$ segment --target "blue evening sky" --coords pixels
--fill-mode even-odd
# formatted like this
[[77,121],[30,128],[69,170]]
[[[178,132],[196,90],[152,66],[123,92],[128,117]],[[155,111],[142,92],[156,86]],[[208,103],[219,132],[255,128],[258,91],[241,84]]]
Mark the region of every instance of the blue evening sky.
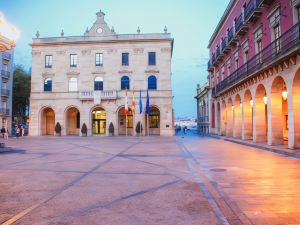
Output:
[[163,32],[165,24],[175,40],[172,63],[172,81],[174,100],[175,117],[196,117],[196,102],[194,98],[196,94],[196,87],[197,83],[203,84],[206,80],[208,74],[207,69],[208,53],[207,44],[212,33],[223,13],[229,1],[223,0],[212,0],[208,1],[204,0],[0,0],[0,12],[2,12],[10,23],[18,27],[21,32],[15,51],[15,64],[22,64],[29,69],[31,65],[31,50],[29,45],[37,30],[40,32],[41,37],[58,36],[63,28],[66,36],[74,36],[83,35],[87,26],[91,26],[96,18],[95,13],[101,9],[106,13],[106,21],[110,27],[113,25],[117,34],[135,33],[139,25],[142,33],[150,33]]

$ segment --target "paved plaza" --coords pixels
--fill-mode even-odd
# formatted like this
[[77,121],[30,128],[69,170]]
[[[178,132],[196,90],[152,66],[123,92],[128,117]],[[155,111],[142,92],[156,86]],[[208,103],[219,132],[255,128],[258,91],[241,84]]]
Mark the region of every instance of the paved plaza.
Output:
[[10,139],[6,144],[14,148],[13,152],[0,154],[0,224],[24,224],[28,225],[59,224],[147,225],[240,224],[300,224],[300,160],[228,142],[207,137],[190,136],[178,137],[141,137],[50,137]]

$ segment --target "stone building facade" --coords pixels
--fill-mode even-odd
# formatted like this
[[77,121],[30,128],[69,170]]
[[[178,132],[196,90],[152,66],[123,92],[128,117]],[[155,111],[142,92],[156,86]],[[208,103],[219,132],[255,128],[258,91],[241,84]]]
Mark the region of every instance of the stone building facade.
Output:
[[[55,125],[58,121],[62,127],[62,135],[80,135],[83,123],[87,124],[88,135],[109,135],[108,127],[111,122],[114,126],[115,135],[125,135],[126,125],[128,135],[135,135],[135,126],[140,120],[144,128],[149,127],[149,129],[143,129],[143,134],[165,135],[169,136],[174,134],[173,123],[172,90],[171,83],[171,62],[173,47],[173,40],[165,27],[164,33],[148,34],[141,34],[139,28],[136,34],[126,34],[122,35],[116,34],[113,27],[109,28],[104,19],[105,14],[101,11],[96,14],[98,18],[91,28],[86,30],[84,36],[72,37],[65,37],[63,31],[59,37],[40,38],[38,33],[32,44],[32,69],[30,107],[30,124],[29,135],[33,136],[48,135],[53,135]],[[128,94],[129,113],[126,124],[124,105],[126,89]],[[148,120],[145,114],[147,88],[149,93],[150,105],[150,114]],[[132,114],[131,105],[133,92],[135,97],[136,107],[136,113]],[[142,95],[143,113],[139,114],[139,103],[140,89]]]
[[0,124],[1,128],[3,127],[7,128],[9,132],[11,132],[11,128],[12,108],[12,96],[13,74],[13,55],[14,51],[12,48],[11,50],[7,50],[2,52],[0,52],[0,65],[1,77],[0,84],[1,90],[0,115]]
[[197,88],[197,95],[195,96],[197,103],[197,124],[198,130],[200,133],[204,133],[208,134],[209,133],[210,121],[209,115],[210,113],[210,108],[211,94],[209,85],[209,81],[202,86],[198,85]]
[[231,0],[211,38],[209,45],[210,51],[210,60],[208,65],[213,100],[210,106],[211,110],[211,117],[215,119],[216,123],[211,125],[211,132],[217,134],[245,140],[253,140],[253,142],[264,142],[270,145],[285,145],[292,149],[300,147],[300,116],[300,89],[300,72],[299,68],[300,62],[299,52],[300,42],[300,0],[249,0],[245,1],[237,0]]

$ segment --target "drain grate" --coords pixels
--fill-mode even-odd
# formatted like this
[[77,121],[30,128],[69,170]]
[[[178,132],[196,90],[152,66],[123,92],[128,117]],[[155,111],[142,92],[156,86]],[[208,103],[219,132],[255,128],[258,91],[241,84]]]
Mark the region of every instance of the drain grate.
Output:
[[210,171],[217,172],[224,172],[228,170],[221,168],[212,168],[214,169],[210,169]]

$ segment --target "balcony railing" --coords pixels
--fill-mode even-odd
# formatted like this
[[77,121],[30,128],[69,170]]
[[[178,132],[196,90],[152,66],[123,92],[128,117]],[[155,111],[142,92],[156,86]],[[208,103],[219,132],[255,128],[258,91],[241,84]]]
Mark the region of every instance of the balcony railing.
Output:
[[1,95],[4,96],[9,96],[10,90],[8,89],[1,89]]
[[243,13],[241,13],[239,17],[236,20],[235,25],[235,29],[236,35],[240,34],[243,35],[246,31],[248,28],[246,24],[245,23]]
[[[79,94],[79,99],[82,100],[94,100],[94,95],[95,95],[94,91],[80,91]],[[112,99],[116,99],[117,97],[117,91],[101,91],[101,99],[106,100]]]
[[10,78],[10,72],[5,70],[1,70],[1,76],[2,76],[6,78]]
[[217,96],[221,92],[226,90],[242,81],[250,78],[258,72],[263,68],[265,68],[273,63],[277,62],[280,58],[282,56],[286,54],[295,49],[298,50],[300,45],[300,23],[298,23],[292,27],[286,32],[280,36],[277,40],[274,41],[265,48],[264,48],[262,52],[258,53],[247,62],[240,67],[229,76],[222,81],[213,88],[212,92],[213,96]]
[[10,116],[9,115],[9,109],[5,108],[0,108],[0,115]]
[[4,58],[8,60],[12,59],[11,58],[11,54],[7,52],[2,52],[2,58]]
[[261,10],[260,5],[261,7],[261,1],[263,0],[251,0],[248,4],[245,9],[245,21],[255,22],[259,17],[261,14]]
[[225,49],[226,49],[227,43],[227,38],[224,38],[221,43],[221,49],[223,53]]

